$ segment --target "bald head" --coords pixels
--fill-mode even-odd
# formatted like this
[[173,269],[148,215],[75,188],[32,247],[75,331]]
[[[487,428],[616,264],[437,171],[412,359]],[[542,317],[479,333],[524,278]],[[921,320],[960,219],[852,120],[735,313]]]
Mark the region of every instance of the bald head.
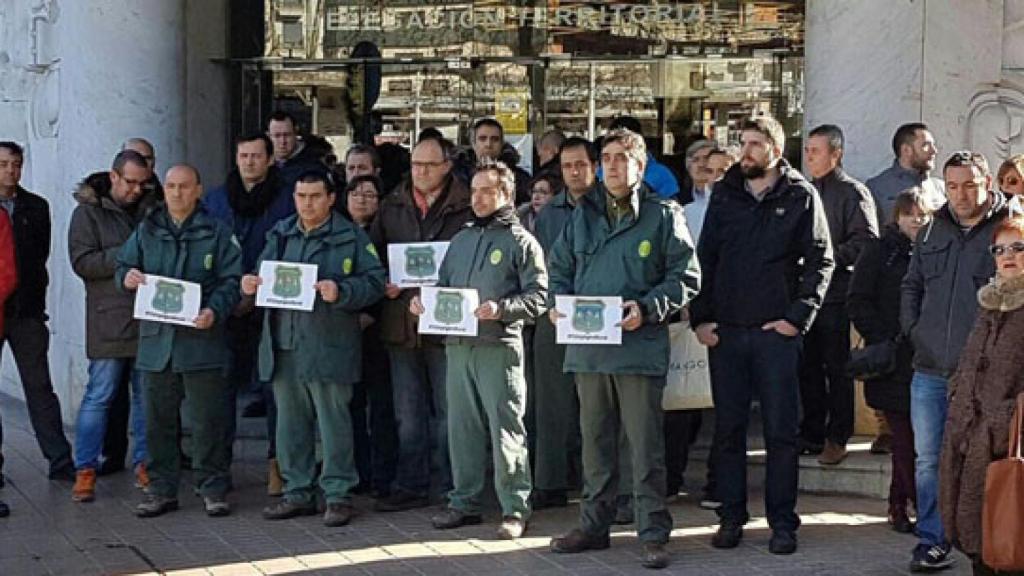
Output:
[[165,198],[168,212],[175,221],[182,222],[193,213],[202,194],[202,188],[198,170],[193,166],[186,164],[176,164],[167,171],[164,186]]

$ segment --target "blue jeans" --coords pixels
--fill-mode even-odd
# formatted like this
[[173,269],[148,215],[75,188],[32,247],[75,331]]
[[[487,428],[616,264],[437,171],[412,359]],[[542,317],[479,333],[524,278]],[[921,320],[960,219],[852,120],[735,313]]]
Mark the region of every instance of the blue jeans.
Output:
[[915,371],[911,383],[911,418],[916,456],[915,467],[915,480],[917,495],[917,528],[921,544],[936,545],[944,544],[946,540],[942,523],[937,504],[939,485],[938,468],[945,424],[947,416],[947,379]]
[[139,375],[134,369],[134,359],[128,358],[90,360],[88,370],[89,378],[77,417],[74,450],[74,463],[77,470],[98,468],[107,422],[109,409],[118,387],[130,380],[131,392],[131,412],[130,421],[131,435],[134,441],[132,459],[133,467],[146,461],[147,455],[144,413]]
[[395,410],[399,444],[399,455],[395,481],[396,489],[420,496],[428,495],[431,476],[431,451],[435,449],[434,463],[440,473],[440,489],[444,494],[452,488],[452,479],[447,435],[446,352],[443,346],[424,346],[419,348],[407,348],[393,347],[389,349]]

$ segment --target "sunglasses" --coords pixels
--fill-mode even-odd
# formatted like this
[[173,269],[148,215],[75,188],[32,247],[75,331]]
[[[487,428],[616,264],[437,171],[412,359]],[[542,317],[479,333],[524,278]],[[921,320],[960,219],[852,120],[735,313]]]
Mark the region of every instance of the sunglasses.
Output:
[[989,251],[992,256],[997,257],[1001,256],[1005,254],[1010,254],[1014,255],[1024,253],[1024,241],[1016,241],[1009,244],[994,244],[989,247]]

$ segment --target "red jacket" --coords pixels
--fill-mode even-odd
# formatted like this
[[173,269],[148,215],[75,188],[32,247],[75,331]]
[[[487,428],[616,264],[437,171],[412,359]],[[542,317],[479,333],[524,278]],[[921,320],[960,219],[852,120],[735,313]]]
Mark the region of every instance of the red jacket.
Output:
[[[3,305],[6,300],[13,292],[16,286],[17,282],[13,232],[10,220],[5,210],[0,209],[0,311],[4,310]],[[0,312],[0,340],[2,340],[4,314]]]

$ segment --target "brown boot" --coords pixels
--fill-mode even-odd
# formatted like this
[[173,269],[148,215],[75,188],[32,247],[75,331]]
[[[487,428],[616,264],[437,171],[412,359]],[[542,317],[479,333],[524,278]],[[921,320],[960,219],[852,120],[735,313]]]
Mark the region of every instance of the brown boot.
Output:
[[578,553],[590,550],[600,550],[607,549],[610,545],[610,539],[608,534],[597,536],[590,535],[577,528],[562,536],[553,538],[550,543],[550,551],[557,553]]
[[284,487],[284,482],[281,476],[277,458],[271,458],[268,462],[268,471],[267,494],[272,497],[279,497],[283,495]]
[[818,462],[823,465],[838,465],[846,458],[848,454],[845,446],[837,444],[828,439],[824,448],[818,459]]
[[96,470],[89,468],[77,470],[75,482],[72,491],[72,500],[76,502],[90,502],[94,500],[95,496]]

